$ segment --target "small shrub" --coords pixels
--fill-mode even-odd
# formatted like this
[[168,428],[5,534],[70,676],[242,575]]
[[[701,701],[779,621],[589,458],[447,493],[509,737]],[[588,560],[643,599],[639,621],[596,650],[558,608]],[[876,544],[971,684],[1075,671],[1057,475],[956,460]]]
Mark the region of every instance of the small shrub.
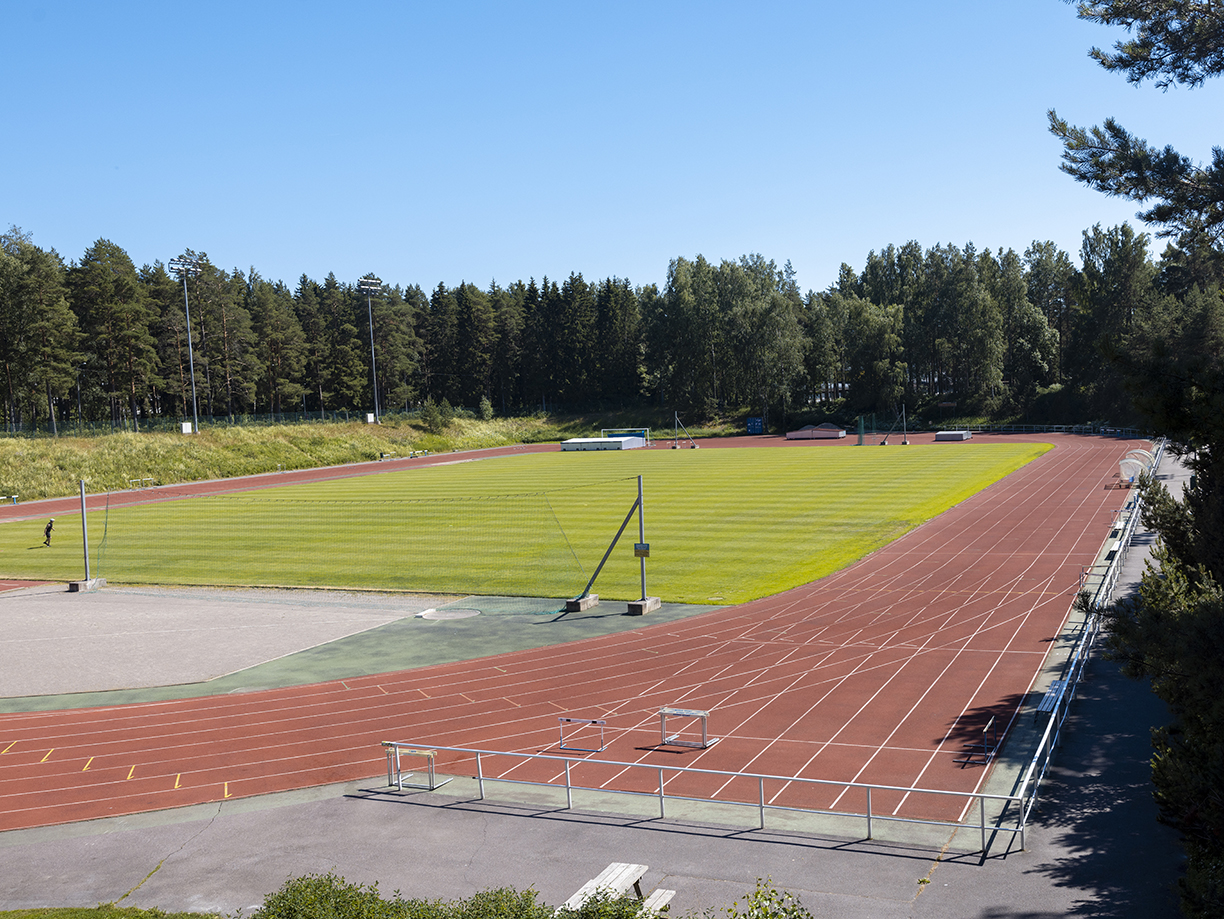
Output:
[[404,919],[408,915],[407,904],[396,894],[392,901],[385,900],[378,894],[377,883],[367,886],[349,883],[344,878],[329,872],[324,875],[309,875],[287,881],[279,890],[266,896],[262,905],[253,915],[252,919]]
[[428,433],[436,435],[442,434],[446,427],[449,419],[444,420],[441,408],[429,396],[422,405],[419,415],[419,419],[422,425]]
[[487,395],[481,397],[479,408],[479,416],[482,421],[491,421],[494,414],[492,404]]
[[[762,879],[758,878],[756,888],[735,903],[725,908],[724,912],[729,919],[813,919],[812,914],[801,903],[799,899],[788,892],[779,892],[773,884],[771,878]],[[742,908],[737,905],[740,901],[744,904]]]

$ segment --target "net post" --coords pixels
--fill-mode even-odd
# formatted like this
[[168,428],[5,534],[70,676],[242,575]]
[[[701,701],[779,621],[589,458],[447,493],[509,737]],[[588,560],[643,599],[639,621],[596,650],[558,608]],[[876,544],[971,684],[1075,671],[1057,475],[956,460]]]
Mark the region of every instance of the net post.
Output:
[[[638,474],[637,479],[638,492],[637,503],[639,530],[639,544],[645,544],[644,529],[643,491],[642,476]],[[646,578],[645,557],[643,554],[639,559],[640,563],[641,579],[641,600],[645,602],[647,597],[646,590]]]
[[87,586],[91,580],[86,509],[85,485],[84,480],[79,480],[81,512],[84,554],[85,572],[85,580]]

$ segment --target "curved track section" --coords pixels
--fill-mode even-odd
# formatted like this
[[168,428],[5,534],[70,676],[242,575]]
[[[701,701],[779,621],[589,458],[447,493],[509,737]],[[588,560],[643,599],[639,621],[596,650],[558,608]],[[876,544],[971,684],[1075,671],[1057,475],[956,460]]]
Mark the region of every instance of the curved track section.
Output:
[[[1014,719],[1075,595],[1082,566],[1092,564],[1121,502],[1116,465],[1129,445],[1111,439],[1050,435],[1028,439],[1055,443],[1056,449],[865,559],[821,581],[748,604],[626,633],[454,664],[242,695],[0,717],[0,830],[138,812],[375,776],[384,772],[381,740],[533,752],[556,751],[558,715],[607,720],[608,749],[592,758],[968,791],[979,788],[986,771],[953,762],[991,716],[1004,726]],[[708,710],[716,745],[703,750],[659,746],[659,709],[665,705]],[[956,818],[964,802],[897,793],[887,809],[915,817]],[[773,803],[853,809],[862,803],[806,787],[772,791]],[[630,789],[647,779],[591,764],[582,783]],[[670,787],[680,794],[714,792],[721,779],[686,777]],[[505,766],[506,777],[544,778],[547,765]],[[440,757],[440,772],[472,773],[472,763]]]

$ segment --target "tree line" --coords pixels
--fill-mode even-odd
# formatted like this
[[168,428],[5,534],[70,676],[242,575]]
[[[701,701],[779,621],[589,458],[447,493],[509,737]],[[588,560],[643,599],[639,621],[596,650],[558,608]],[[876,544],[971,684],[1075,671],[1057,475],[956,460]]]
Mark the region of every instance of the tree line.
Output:
[[951,401],[979,414],[1025,416],[1039,399],[1055,400],[1066,420],[1126,421],[1131,410],[1108,356],[1141,316],[1215,276],[1217,268],[1172,246],[1153,262],[1148,236],[1125,225],[1085,230],[1079,264],[1051,242],[1035,242],[1022,253],[910,242],[873,252],[858,272],[844,263],[830,288],[801,294],[791,268],[755,254],[715,263],[701,257],[672,259],[663,289],[614,277],[590,283],[581,274],[501,285],[381,285],[368,298],[356,283],[300,277],[295,288],[263,278],[255,268],[224,270],[193,252],[198,270],[183,281],[160,262],[137,268],[122,247],[102,238],[69,263],[15,227],[0,237],[0,365],[3,369],[3,418],[8,431],[73,419],[137,429],[148,420],[192,417],[192,368],[200,416],[371,411],[375,403],[389,411],[414,409],[426,401],[474,408],[483,401],[500,413],[655,402],[699,419],[744,409],[767,419],[820,410],[830,414],[891,413]]

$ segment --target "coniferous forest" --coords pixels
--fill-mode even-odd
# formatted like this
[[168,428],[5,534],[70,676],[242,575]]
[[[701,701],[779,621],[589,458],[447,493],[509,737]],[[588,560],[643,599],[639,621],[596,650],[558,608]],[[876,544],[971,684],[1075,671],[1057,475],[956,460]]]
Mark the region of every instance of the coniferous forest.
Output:
[[870,252],[860,270],[845,264],[827,290],[801,292],[790,268],[755,254],[715,264],[699,255],[672,259],[663,288],[615,277],[591,281],[580,273],[487,286],[383,282],[369,297],[356,280],[298,278],[294,286],[262,277],[256,268],[226,270],[189,251],[197,267],[184,280],[161,262],[137,267],[121,246],[103,238],[69,260],[15,226],[0,238],[0,413],[7,431],[55,431],[60,424],[130,430],[192,417],[192,364],[199,417],[231,420],[252,415],[324,417],[338,413],[388,413],[417,409],[428,401],[507,414],[657,405],[696,421],[743,411],[764,417],[768,431],[795,417],[915,414],[955,402],[961,415],[1021,421],[1132,423],[1131,402],[1110,354],[1137,348],[1153,317],[1221,282],[1221,262],[1211,249],[1187,251],[1174,244],[1154,259],[1149,236],[1124,226],[1087,229],[1077,259],[1048,242],[1035,242],[1023,252],[909,242]]

